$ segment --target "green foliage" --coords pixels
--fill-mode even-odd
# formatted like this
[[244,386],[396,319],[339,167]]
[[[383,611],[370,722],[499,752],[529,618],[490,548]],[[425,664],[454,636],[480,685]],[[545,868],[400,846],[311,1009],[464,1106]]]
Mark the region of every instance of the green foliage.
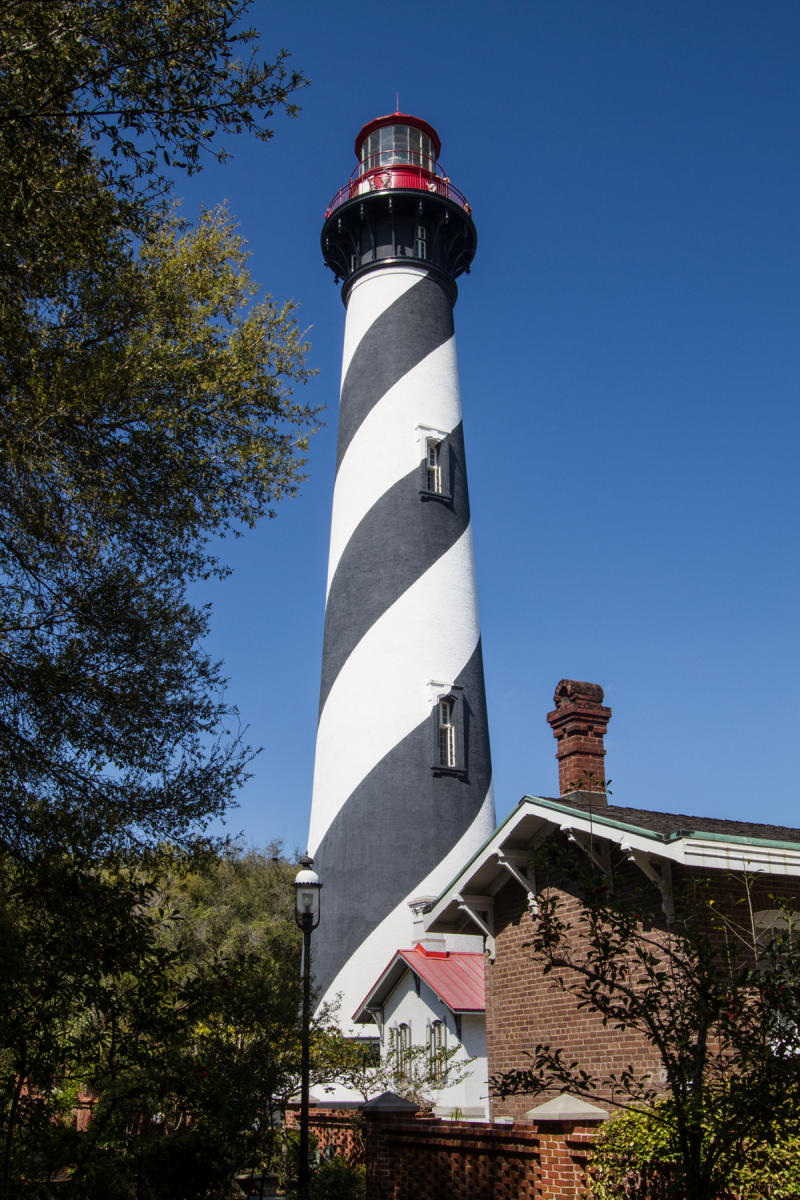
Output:
[[431,1110],[441,1089],[461,1083],[468,1075],[474,1059],[461,1057],[460,1046],[440,1047],[434,1060],[427,1046],[418,1045],[405,1048],[400,1052],[392,1046],[377,1065],[358,1040],[343,1036],[335,1025],[335,1014],[331,1014],[331,1021],[322,1029],[315,1055],[317,1069],[321,1078],[329,1078],[360,1093],[365,1101],[389,1091],[416,1104],[420,1110]]
[[[687,1193],[673,1101],[662,1098],[645,1110],[631,1110],[609,1121],[602,1129],[594,1142],[591,1162],[592,1194],[594,1200],[681,1200]],[[766,1139],[748,1142],[745,1156],[736,1155],[724,1168],[727,1181],[727,1194],[741,1200],[794,1200],[800,1193],[800,1123],[796,1120],[785,1126],[769,1129]],[[704,1123],[705,1149],[710,1152],[714,1136],[713,1122]]]
[[[197,861],[168,852],[148,867],[82,870],[66,857],[50,856],[47,874],[36,879],[9,859],[2,874],[0,949],[1,1116],[6,1180],[0,1195],[33,1197],[53,1173],[69,1174],[59,1191],[65,1199],[100,1200],[112,1195],[180,1196],[165,1180],[185,1180],[186,1196],[223,1194],[236,1170],[258,1166],[273,1153],[275,1106],[295,1090],[299,1067],[299,936],[292,917],[291,866],[272,846],[266,855],[229,849],[220,856],[205,853]],[[76,1133],[72,1111],[77,1093],[88,1084],[97,1098],[87,1132]],[[214,894],[220,897],[219,921],[209,911]]]
[[222,671],[200,648],[208,614],[187,600],[187,584],[223,568],[209,551],[210,538],[249,525],[296,488],[313,412],[292,398],[292,388],[307,378],[304,343],[289,306],[256,297],[242,242],[225,212],[209,213],[191,230],[169,208],[170,181],[157,175],[164,157],[195,171],[216,135],[247,130],[268,138],[268,119],[303,81],[287,72],[283,53],[271,64],[256,61],[254,35],[242,25],[246,0],[77,0],[67,5],[12,0],[0,7],[0,567],[0,845],[29,858],[56,846],[95,857],[134,842],[184,839],[231,801],[249,755],[237,736],[236,712],[224,702]]
[[[285,51],[264,62],[244,21],[250,0],[9,0],[0,6],[0,874],[0,1198],[36,1196],[54,1171],[64,1172],[63,1197],[153,1195],[152,1178],[189,1177],[189,1162],[204,1170],[208,1188],[221,1187],[235,1157],[259,1156],[269,1123],[269,1096],[287,1090],[296,1066],[297,937],[275,897],[286,870],[253,856],[248,877],[272,880],[245,904],[229,887],[227,906],[238,940],[176,900],[190,879],[209,910],[213,880],[248,874],[242,855],[208,860],[202,885],[176,854],[196,846],[207,822],[231,803],[249,760],[220,670],[202,649],[209,613],[191,600],[190,585],[227,570],[211,550],[218,537],[247,527],[296,489],[315,414],[292,394],[307,378],[306,345],[288,306],[260,295],[248,271],[244,244],[226,212],[206,213],[194,229],[178,219],[171,202],[175,167],[197,171],[207,151],[225,157],[219,140],[246,130],[265,141],[274,114],[295,112],[290,96],[305,81],[288,70]],[[69,1118],[77,1088],[87,1085],[99,1096],[88,1132],[77,1135]],[[256,935],[240,933],[257,907]]]
[[335,1156],[321,1162],[311,1179],[309,1190],[311,1200],[364,1200],[366,1193],[366,1168],[362,1165],[351,1165],[343,1157]]
[[296,488],[298,430],[311,415],[286,397],[289,379],[303,379],[303,346],[289,311],[267,302],[245,309],[252,292],[241,244],[224,214],[214,214],[189,234],[171,220],[143,242],[135,258],[85,297],[77,330],[72,315],[41,333],[22,387],[12,387],[0,417],[0,495],[5,533],[0,544],[0,637],[6,666],[0,686],[1,838],[19,854],[56,842],[94,855],[132,839],[180,838],[230,802],[248,755],[236,737],[235,714],[224,701],[220,669],[199,647],[208,615],[186,601],[186,583],[218,568],[205,543],[209,535],[237,523],[251,524],[270,503]]

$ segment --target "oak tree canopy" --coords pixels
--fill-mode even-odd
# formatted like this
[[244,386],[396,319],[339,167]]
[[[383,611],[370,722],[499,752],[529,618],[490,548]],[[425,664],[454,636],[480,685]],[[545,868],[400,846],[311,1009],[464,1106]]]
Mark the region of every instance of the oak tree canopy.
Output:
[[229,803],[246,762],[219,670],[201,647],[208,614],[187,597],[188,584],[223,569],[211,540],[250,525],[296,489],[315,412],[292,391],[308,377],[305,343],[290,305],[259,296],[248,271],[244,246],[227,212],[208,212],[194,228],[180,221],[171,201],[176,169],[199,170],[207,153],[225,156],[224,136],[247,131],[266,141],[275,114],[295,112],[292,97],[304,81],[282,51],[269,62],[258,59],[256,35],[244,26],[246,0],[8,0],[0,15],[0,847],[29,860],[58,847],[89,855],[167,838],[178,842]]

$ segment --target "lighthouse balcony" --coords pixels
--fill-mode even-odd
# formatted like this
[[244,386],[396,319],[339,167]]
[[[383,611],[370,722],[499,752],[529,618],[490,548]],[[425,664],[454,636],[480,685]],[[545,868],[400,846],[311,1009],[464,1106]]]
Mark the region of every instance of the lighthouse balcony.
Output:
[[432,172],[412,164],[397,164],[376,167],[353,178],[338,191],[326,209],[326,219],[342,205],[360,196],[382,191],[398,189],[415,189],[450,200],[458,205],[469,215],[471,208],[463,194],[450,181],[446,175]]

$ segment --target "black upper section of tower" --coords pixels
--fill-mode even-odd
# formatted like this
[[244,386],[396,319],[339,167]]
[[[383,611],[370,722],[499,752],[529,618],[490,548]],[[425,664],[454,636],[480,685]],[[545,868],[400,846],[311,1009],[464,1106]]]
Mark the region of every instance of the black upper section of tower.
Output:
[[477,235],[469,204],[459,190],[453,186],[438,164],[439,140],[435,130],[426,122],[409,115],[397,113],[371,121],[359,132],[355,147],[360,160],[349,182],[335,195],[327,210],[321,238],[324,261],[338,279],[344,280],[343,295],[345,303],[353,282],[363,274],[386,265],[416,265],[425,267],[446,286],[454,302],[457,293],[455,279],[469,269],[477,247]]

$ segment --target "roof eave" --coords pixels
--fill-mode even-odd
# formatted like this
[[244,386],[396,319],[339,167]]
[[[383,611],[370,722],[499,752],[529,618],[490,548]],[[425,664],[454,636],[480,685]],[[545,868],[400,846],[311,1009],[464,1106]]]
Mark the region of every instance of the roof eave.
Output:
[[591,814],[554,800],[525,796],[433,902],[425,922],[426,929],[432,932],[455,931],[463,921],[459,907],[462,895],[496,891],[498,878],[507,878],[496,857],[514,847],[519,853],[524,825],[530,833],[530,842],[535,836],[575,830],[673,863],[710,870],[728,870],[800,876],[800,844],[696,830],[680,830],[666,834],[614,819],[610,810]]

